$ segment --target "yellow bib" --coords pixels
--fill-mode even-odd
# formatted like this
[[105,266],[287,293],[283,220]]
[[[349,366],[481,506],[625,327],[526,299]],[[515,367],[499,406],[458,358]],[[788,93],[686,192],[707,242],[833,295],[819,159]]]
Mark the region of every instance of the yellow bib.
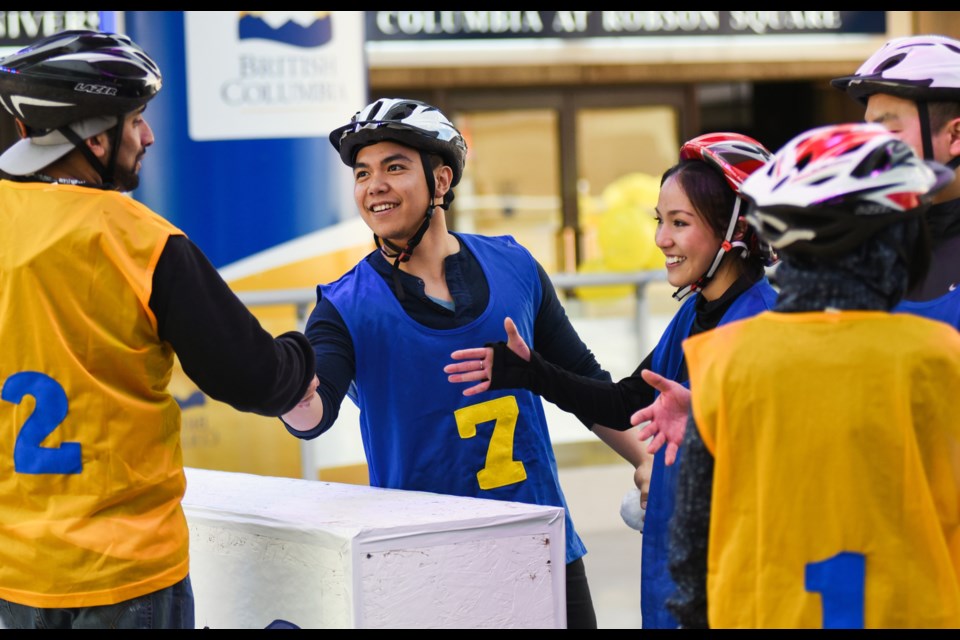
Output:
[[188,573],[188,529],[179,503],[186,485],[182,469],[179,408],[166,389],[173,367],[173,350],[158,338],[155,318],[148,306],[154,269],[168,237],[181,231],[123,193],[73,186],[0,181],[0,386],[0,466],[0,598],[35,607],[72,607],[111,604],[154,591],[179,581]]
[[960,621],[960,545],[958,512],[960,480],[955,453],[960,421],[955,402],[960,392],[960,334],[946,324],[903,314],[860,312],[783,314],[770,312],[691,338],[684,345],[690,373],[694,417],[706,445],[715,458],[707,574],[708,616],[711,627],[812,628],[864,625],[868,628],[959,627]]

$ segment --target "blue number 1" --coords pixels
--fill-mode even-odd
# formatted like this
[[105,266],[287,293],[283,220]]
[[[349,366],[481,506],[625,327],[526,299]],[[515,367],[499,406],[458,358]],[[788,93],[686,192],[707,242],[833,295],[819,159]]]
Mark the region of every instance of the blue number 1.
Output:
[[864,619],[865,556],[859,553],[843,552],[825,560],[806,564],[805,581],[805,589],[809,592],[817,592],[821,594],[824,629],[864,629]]
[[18,433],[14,449],[14,467],[16,472],[27,474],[79,474],[82,470],[81,444],[74,442],[65,442],[56,448],[44,447],[40,444],[55,430],[67,415],[68,406],[67,397],[61,385],[51,377],[38,372],[19,372],[9,377],[2,387],[2,399],[14,404],[20,404],[24,396],[29,395],[35,398],[35,408]]

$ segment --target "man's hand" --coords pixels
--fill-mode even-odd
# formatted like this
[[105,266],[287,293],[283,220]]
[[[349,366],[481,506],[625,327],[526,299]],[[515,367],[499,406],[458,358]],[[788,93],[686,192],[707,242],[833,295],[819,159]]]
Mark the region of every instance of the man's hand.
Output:
[[665,463],[670,466],[675,462],[678,449],[683,440],[690,408],[690,391],[683,385],[645,369],[640,373],[644,380],[660,392],[656,400],[651,404],[633,414],[630,424],[637,425],[650,421],[639,433],[641,441],[653,437],[647,449],[649,453],[657,453],[666,442]]
[[[494,352],[491,347],[481,347],[458,350],[451,354],[451,358],[457,362],[444,366],[444,372],[448,374],[448,381],[452,383],[473,382],[479,382],[464,390],[463,395],[468,396],[477,394],[485,391],[489,388],[492,377]],[[504,319],[504,326],[507,336],[507,345],[513,352],[526,361],[530,361],[530,349],[520,335],[512,319],[508,317]]]
[[648,460],[644,460],[643,464],[636,468],[634,476],[634,482],[636,487],[640,492],[640,505],[644,510],[647,504],[652,471],[652,456]]
[[310,431],[320,424],[323,416],[323,404],[321,398],[316,392],[320,382],[315,374],[303,398],[288,412],[280,417],[290,427],[298,431]]
[[315,374],[306,391],[302,399],[296,406],[300,408],[306,408],[310,403],[314,396],[319,385],[318,377]]

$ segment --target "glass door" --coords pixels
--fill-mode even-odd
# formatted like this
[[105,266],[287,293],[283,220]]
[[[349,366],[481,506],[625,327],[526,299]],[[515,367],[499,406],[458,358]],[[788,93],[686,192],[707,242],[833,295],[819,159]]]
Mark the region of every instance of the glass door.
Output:
[[560,147],[557,134],[559,115],[555,109],[545,108],[457,111],[452,119],[468,141],[468,154],[463,179],[456,189],[454,226],[456,230],[487,235],[510,235],[534,254],[549,274],[559,269],[556,239],[562,227],[562,205],[560,197]]
[[445,92],[425,98],[448,113],[465,136],[469,148],[464,174],[449,215],[451,229],[491,235],[508,234],[527,247],[550,274],[655,268],[642,252],[652,244],[650,225],[661,173],[675,161],[682,132],[693,129],[683,116],[696,111],[687,107],[692,95],[679,88],[629,88],[541,90],[509,89]]

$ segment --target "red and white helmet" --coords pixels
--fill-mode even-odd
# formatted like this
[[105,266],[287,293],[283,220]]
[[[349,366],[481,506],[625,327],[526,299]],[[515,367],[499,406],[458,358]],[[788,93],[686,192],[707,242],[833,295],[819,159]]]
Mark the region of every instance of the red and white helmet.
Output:
[[911,216],[921,215],[933,195],[952,180],[954,174],[940,164],[921,160],[909,146],[877,124],[858,123],[824,126],[804,132],[787,143],[762,170],[754,173],[743,183],[741,194],[751,202],[746,218],[764,240],[778,250],[827,255],[847,252],[884,226]]
[[700,135],[684,143],[680,151],[680,160],[702,160],[714,166],[720,170],[735,193],[739,194],[741,184],[747,177],[771,158],[771,153],[757,141],[745,135],[729,132],[720,132]]
[[750,175],[765,164],[771,157],[770,152],[756,140],[746,135],[730,132],[716,132],[701,135],[687,141],[681,147],[679,160],[700,160],[714,167],[721,172],[730,187],[737,196],[721,246],[709,269],[695,282],[676,291],[673,297],[680,300],[691,293],[702,289],[713,278],[724,256],[734,248],[742,249],[741,257],[745,258],[750,255],[760,255],[765,266],[770,266],[778,262],[775,253],[750,228],[740,237],[735,237],[738,219],[743,215],[743,202],[739,196],[742,183]]

